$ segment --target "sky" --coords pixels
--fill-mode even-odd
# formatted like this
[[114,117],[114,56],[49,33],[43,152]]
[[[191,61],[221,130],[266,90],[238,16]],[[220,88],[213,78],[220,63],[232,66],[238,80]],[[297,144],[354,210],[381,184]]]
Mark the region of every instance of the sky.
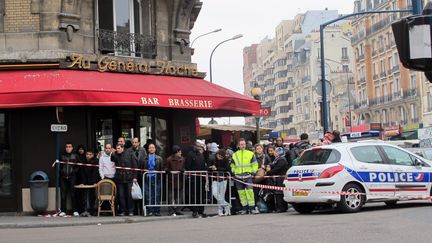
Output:
[[[258,43],[267,36],[271,38],[274,37],[274,29],[282,20],[289,19],[293,19],[297,13],[303,13],[309,10],[323,10],[327,8],[330,10],[337,10],[342,14],[352,13],[354,8],[353,4],[354,0],[240,0],[201,0],[203,5],[197,20],[192,30],[191,41],[198,36],[221,27],[222,31],[205,36],[196,40],[193,46],[195,52],[192,58],[192,62],[198,64],[198,70],[207,73],[206,79],[209,80],[209,60],[211,52],[217,44],[238,34],[242,34],[243,38],[227,42],[218,47],[213,56],[212,61],[212,69],[213,83],[243,94],[243,76],[242,72],[243,64],[243,48],[252,44]],[[244,118],[222,118],[217,120],[219,124],[244,124]],[[207,124],[210,119],[200,119],[201,124]]]

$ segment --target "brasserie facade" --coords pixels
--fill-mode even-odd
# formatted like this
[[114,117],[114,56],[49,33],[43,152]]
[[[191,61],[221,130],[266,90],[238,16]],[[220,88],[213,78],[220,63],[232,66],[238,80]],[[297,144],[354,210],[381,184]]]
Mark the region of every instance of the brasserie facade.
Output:
[[[66,141],[98,151],[107,143],[115,143],[120,135],[128,139],[139,137],[143,144],[149,139],[155,141],[161,155],[167,155],[171,146],[176,143],[184,148],[190,147],[196,139],[197,117],[249,116],[259,110],[259,102],[206,81],[205,76],[191,61],[190,34],[203,3],[197,0],[79,0],[66,1],[50,0],[2,0],[0,7],[0,58],[0,212],[30,212],[29,176],[35,171],[45,171],[49,177],[49,210],[55,210],[55,170],[52,165]],[[67,131],[58,133],[50,130],[53,124],[67,125]]]

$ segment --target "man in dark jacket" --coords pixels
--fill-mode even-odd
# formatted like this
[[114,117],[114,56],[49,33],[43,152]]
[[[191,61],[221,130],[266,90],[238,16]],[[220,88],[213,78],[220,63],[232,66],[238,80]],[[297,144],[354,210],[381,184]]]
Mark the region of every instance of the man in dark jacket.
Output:
[[[185,160],[182,155],[182,151],[179,145],[174,145],[172,148],[172,155],[168,157],[164,166],[164,170],[168,173],[168,202],[171,204],[182,204],[183,197],[184,193],[183,186],[183,173],[185,169]],[[183,214],[178,210],[178,207],[169,207],[169,214],[174,216]]]
[[[300,135],[300,141],[294,144],[293,148],[290,151],[290,156],[292,160],[296,159],[296,158],[300,157],[302,151],[312,147],[309,142],[308,135],[309,134],[304,133]],[[291,164],[290,162],[289,167],[291,167],[292,163]]]
[[[98,168],[94,166],[84,166],[80,168],[80,172],[81,184],[86,185],[92,185],[96,184],[99,180],[99,177]],[[93,214],[95,210],[94,209],[95,196],[94,192],[90,191],[90,189],[84,189],[83,194],[83,198],[85,199],[85,203],[83,206],[84,206],[85,212],[81,215],[85,216],[89,216],[89,214]],[[98,159],[94,156],[94,152],[92,150],[88,150],[85,154],[85,159],[84,163],[94,165],[98,165],[99,163]]]
[[[131,194],[132,183],[137,182],[137,173],[131,170],[117,169],[115,175],[115,179],[117,186],[117,194],[119,199],[120,213],[119,215],[122,216],[126,215],[133,216],[134,207],[134,203]],[[112,156],[111,160],[114,162],[117,167],[137,168],[135,161],[132,161],[128,159],[127,155],[124,151],[124,146],[119,143],[116,147],[116,153]]]
[[[270,184],[277,186],[283,187],[283,177],[279,177],[281,176],[285,176],[288,169],[288,162],[286,161],[284,148],[278,147],[275,152],[276,158],[272,163],[266,167],[267,175],[270,176],[279,176],[275,178],[270,178]],[[283,192],[276,190],[272,193],[274,193],[274,205],[277,213],[286,212],[288,208],[287,203],[283,199]]]
[[[194,147],[194,151],[189,152],[186,158],[186,171],[207,171],[207,168],[204,155],[203,156],[204,149],[204,145],[198,142],[196,142]],[[195,175],[191,175],[189,179],[190,187],[191,204],[201,204],[206,203],[202,200],[206,198],[205,189],[205,178],[200,176]],[[204,213],[204,206],[196,206],[192,208],[193,216],[194,218],[203,217],[207,217]],[[194,174],[199,174],[198,172]]]
[[[132,139],[132,146],[128,149],[126,151],[128,159],[135,162],[137,166],[137,168],[144,168],[144,162],[147,155],[146,151],[142,146],[141,148],[140,139],[136,137]],[[135,207],[135,211],[134,213],[138,215],[142,215],[142,200],[136,200],[134,201]],[[140,187],[141,188],[143,188],[143,172],[137,172],[137,180]]]
[[75,190],[74,186],[76,185],[78,169],[78,166],[74,165],[68,164],[70,162],[74,163],[78,162],[78,157],[73,151],[73,144],[68,141],[65,145],[65,152],[61,156],[60,160],[67,164],[60,164],[60,170],[61,176],[60,180],[61,198],[61,211],[60,215],[62,216],[66,215],[67,207],[67,198],[69,194],[70,196],[72,205],[73,215],[75,216],[79,216],[76,197],[75,194]]

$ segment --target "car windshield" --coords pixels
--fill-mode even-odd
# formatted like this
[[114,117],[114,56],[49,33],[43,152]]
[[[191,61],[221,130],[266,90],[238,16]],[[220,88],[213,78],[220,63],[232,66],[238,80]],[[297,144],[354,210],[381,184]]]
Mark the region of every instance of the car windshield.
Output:
[[328,164],[335,163],[339,162],[341,156],[339,152],[333,149],[314,149],[306,151],[305,151],[303,155],[300,157],[298,165],[313,165]]

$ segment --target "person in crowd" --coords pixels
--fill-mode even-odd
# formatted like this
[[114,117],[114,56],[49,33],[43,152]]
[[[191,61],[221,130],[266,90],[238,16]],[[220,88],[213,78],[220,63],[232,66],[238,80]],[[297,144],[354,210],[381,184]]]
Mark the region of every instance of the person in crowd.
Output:
[[[186,165],[185,167],[187,171],[207,171],[207,167],[205,159],[203,152],[204,152],[204,144],[200,143],[201,142],[196,142],[193,151],[189,152],[186,158]],[[203,199],[205,199],[205,187],[206,181],[204,177],[194,175],[190,175],[189,181],[190,185],[190,199],[191,197],[190,204],[204,204]],[[193,214],[191,215],[195,218],[204,217],[208,217],[204,212],[204,206],[195,206],[192,209]]]
[[271,162],[275,160],[275,147],[273,145],[269,145],[267,148],[267,156],[269,157],[270,161]]
[[148,148],[150,144],[155,144],[155,142],[151,139],[147,139],[145,145],[143,146],[146,152],[147,150],[148,152]]
[[215,160],[209,162],[209,170],[213,176],[218,176],[215,178],[213,178],[212,185],[212,192],[213,196],[217,201],[219,206],[218,209],[218,216],[226,216],[230,214],[230,210],[228,204],[225,200],[225,196],[227,184],[227,180],[226,176],[229,176],[230,168],[229,160],[228,159],[226,150],[221,149],[216,152]]
[[251,140],[247,140],[246,145],[246,149],[250,151],[254,152],[254,146],[252,141]]
[[[77,211],[80,213],[84,212],[85,208],[83,203],[78,203],[85,201],[85,191],[81,190],[75,189],[75,200],[77,200]],[[79,144],[76,149],[75,153],[77,156],[77,162],[80,163],[86,163],[86,150],[84,146],[85,145]],[[83,179],[82,177],[82,170],[85,168],[82,166],[77,166],[76,184],[83,184],[84,177]]]
[[[143,168],[144,166],[145,159],[147,155],[146,151],[142,146],[141,148],[140,139],[136,137],[132,139],[132,145],[131,147],[127,149],[126,153],[129,160],[134,162],[137,166],[137,168]],[[143,200],[135,200],[134,203],[134,210],[135,208],[134,214],[139,215],[143,215],[142,208],[143,208],[142,201]],[[142,184],[143,177],[143,173],[144,172],[141,171],[137,172],[137,178],[140,188],[143,188],[143,182]]]
[[289,160],[288,162],[289,164],[289,168],[295,163],[293,162],[298,160],[296,159],[299,158],[304,150],[305,150],[312,147],[309,141],[309,137],[308,134],[304,133],[300,135],[300,141],[294,144],[292,149],[289,151],[291,155],[290,156],[292,159],[291,164]]
[[235,182],[236,186],[240,199],[241,204],[243,208],[239,213],[242,214],[250,213],[254,214],[258,214],[259,212],[255,207],[255,200],[254,196],[253,187],[249,185],[244,184],[245,183],[252,183],[252,178],[256,173],[258,169],[258,164],[255,157],[254,153],[246,149],[246,141],[242,137],[239,141],[239,150],[233,154],[233,164],[231,165],[232,171],[235,177],[240,180],[244,182],[244,183],[241,183],[237,181]]
[[[283,187],[283,176],[285,176],[288,169],[288,163],[285,157],[285,148],[278,147],[275,151],[276,158],[273,162],[266,166],[266,174],[269,176],[279,176],[277,177],[267,179],[272,181],[272,185]],[[273,191],[274,199],[274,205],[277,213],[287,212],[288,207],[287,203],[283,199],[283,192],[278,190]]]
[[[160,205],[161,201],[161,180],[160,178],[161,174],[155,173],[148,173],[146,175],[144,188],[145,194],[146,205]],[[156,145],[151,143],[148,147],[148,153],[145,159],[143,170],[144,169],[151,171],[162,171],[163,167],[163,160],[160,156],[156,154]],[[147,207],[149,211],[148,216],[160,216],[160,207],[156,206]]]
[[[117,169],[115,175],[115,179],[117,187],[117,193],[119,200],[120,216],[124,216],[126,215],[133,216],[134,208],[134,203],[131,194],[132,184],[137,181],[137,175],[136,171],[121,169]],[[120,167],[137,168],[135,161],[131,161],[127,156],[124,150],[124,146],[120,144],[116,144],[116,150],[115,154],[111,156],[111,160],[115,163],[116,166]]]
[[342,142],[340,132],[338,130],[334,130],[332,133],[334,137],[332,141],[332,143],[340,143]]
[[124,147],[126,143],[126,142],[125,138],[121,136],[122,137],[119,137],[117,141],[117,145],[122,145]]
[[277,137],[275,140],[275,145],[274,143],[275,148],[280,147],[284,147],[283,142],[283,138],[281,137]]
[[334,138],[334,137],[333,133],[328,131],[328,133],[327,131],[324,135],[323,142],[324,145],[328,145],[332,143]]
[[206,163],[213,163],[216,159],[216,153],[217,153],[219,149],[219,145],[217,143],[213,142],[209,144],[211,145],[206,147],[208,148],[208,152],[207,150],[208,153],[208,157],[206,161],[208,162]]
[[101,179],[109,179],[114,180],[114,179],[116,172],[115,163],[111,160],[112,150],[112,145],[108,143],[104,145],[104,151],[99,158],[99,175]]
[[[275,149],[279,147],[284,148],[285,153],[285,157],[286,159],[290,166],[291,164],[293,159],[294,159],[288,149],[285,147],[283,138],[281,137],[277,137],[275,140],[276,142],[274,146],[275,146]],[[289,146],[288,147],[289,149]]]
[[[183,194],[184,193],[183,188],[183,173],[185,169],[185,160],[182,155],[182,151],[179,145],[174,145],[172,148],[172,154],[167,158],[165,163],[164,170],[168,172],[169,179],[168,182],[168,202],[171,204],[182,204]],[[178,207],[172,206],[174,207],[169,207],[169,213],[171,216],[184,215],[180,212]]]
[[86,150],[84,146],[84,145],[81,144],[77,146],[76,153],[78,157],[78,162],[81,163],[85,163],[86,159]]
[[78,166],[70,164],[68,163],[70,162],[74,163],[78,162],[78,157],[73,151],[73,145],[70,141],[65,144],[65,152],[61,155],[60,160],[67,164],[60,164],[60,179],[61,201],[61,209],[60,216],[65,216],[67,211],[67,201],[68,195],[70,196],[72,205],[73,216],[79,216],[77,204],[77,200],[74,187],[77,183]]
[[[264,153],[264,149],[262,145],[261,144],[257,144],[253,147],[255,147],[255,156],[257,160],[258,164],[258,170],[255,177],[254,182],[255,183],[261,183],[265,180],[264,176],[266,175],[266,166],[270,164],[271,163],[271,159],[268,155]],[[261,190],[260,188],[254,187],[253,190],[254,191],[255,203],[257,203],[259,198],[259,193]]]
[[[99,180],[99,178],[98,169],[94,166],[85,166],[81,168],[80,172],[81,176],[81,184],[86,185],[92,185],[96,184]],[[89,216],[95,213],[94,203],[95,201],[95,194],[89,191],[89,189],[85,189],[83,197],[85,199],[84,202],[84,213],[82,213],[82,216]],[[86,159],[85,163],[91,165],[98,165],[99,163],[98,159],[95,156],[94,152],[91,150],[87,150],[85,155]]]

